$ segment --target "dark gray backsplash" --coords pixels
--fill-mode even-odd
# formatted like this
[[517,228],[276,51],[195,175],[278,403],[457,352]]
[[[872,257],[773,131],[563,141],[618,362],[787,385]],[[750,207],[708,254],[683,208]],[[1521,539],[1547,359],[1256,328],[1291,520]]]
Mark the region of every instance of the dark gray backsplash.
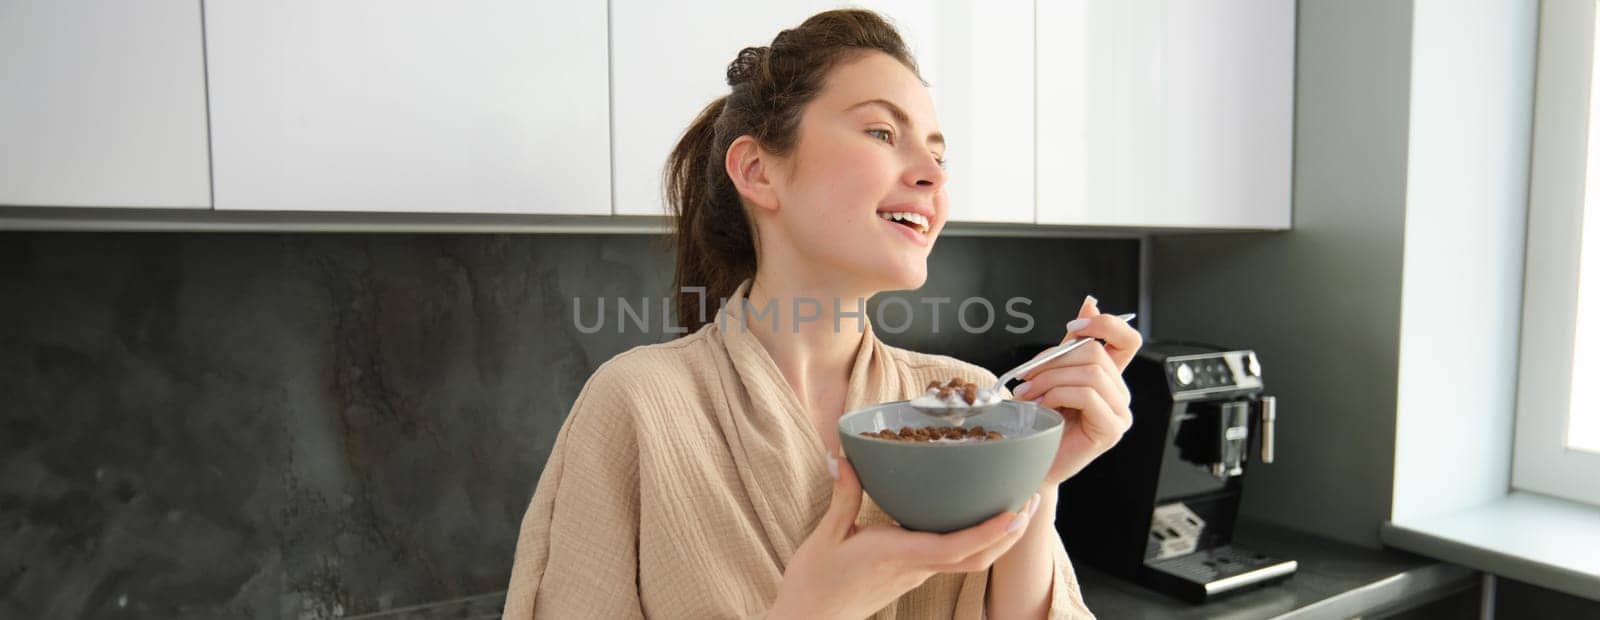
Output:
[[[616,352],[669,338],[654,314],[652,331],[608,328],[587,335],[574,327],[573,300],[662,298],[670,294],[671,254],[660,237],[638,235],[261,235],[261,234],[0,233],[0,617],[329,617],[354,615],[496,591],[505,587],[519,522],[560,423],[589,373]],[[880,331],[885,341],[994,366],[1018,343],[1060,340],[1064,324],[1086,293],[1097,295],[1104,310],[1122,312],[1137,306],[1138,241],[1120,239],[949,238],[939,241],[924,290],[913,293],[913,327],[898,336]],[[951,306],[968,297],[985,297],[1000,311],[988,335],[964,334]],[[1006,332],[1005,300],[1019,295],[1033,299],[1025,309],[1036,320],[1032,334]],[[952,297],[941,311],[939,334],[917,297]]]

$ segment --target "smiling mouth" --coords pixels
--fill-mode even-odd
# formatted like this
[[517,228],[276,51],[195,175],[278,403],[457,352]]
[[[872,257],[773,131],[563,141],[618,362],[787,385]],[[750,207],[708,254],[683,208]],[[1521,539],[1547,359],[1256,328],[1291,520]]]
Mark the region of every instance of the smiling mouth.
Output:
[[897,224],[905,226],[925,235],[930,231],[930,224],[927,218],[922,214],[910,212],[879,212],[878,215],[881,219],[887,220]]

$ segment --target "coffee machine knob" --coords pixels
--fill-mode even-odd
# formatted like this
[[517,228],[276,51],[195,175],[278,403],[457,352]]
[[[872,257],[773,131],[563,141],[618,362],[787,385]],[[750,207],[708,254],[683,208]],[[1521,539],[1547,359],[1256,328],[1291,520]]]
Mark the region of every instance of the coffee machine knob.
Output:
[[1181,363],[1177,368],[1175,373],[1177,381],[1180,387],[1187,387],[1192,383],[1195,377],[1193,368],[1187,363]]

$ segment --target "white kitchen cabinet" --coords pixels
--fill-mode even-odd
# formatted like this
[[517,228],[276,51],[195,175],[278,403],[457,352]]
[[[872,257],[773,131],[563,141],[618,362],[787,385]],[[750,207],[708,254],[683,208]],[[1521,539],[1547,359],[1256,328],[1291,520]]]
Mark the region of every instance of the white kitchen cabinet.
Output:
[[1026,223],[1035,222],[1035,37],[1033,0],[991,0],[987,2],[961,1],[939,3],[937,39],[940,50],[939,66],[926,75],[949,143],[947,152],[948,188],[952,221]]
[[262,210],[610,214],[606,3],[551,0],[479,0],[446,3],[421,0],[280,1],[276,2],[205,2],[216,208],[234,210]]
[[[912,0],[883,0],[846,4],[822,0],[759,5],[729,0],[700,0],[678,3],[614,0],[612,7],[613,72],[614,200],[616,214],[665,215],[662,179],[667,156],[687,126],[707,103],[728,92],[724,70],[743,47],[767,45],[780,30],[796,26],[816,12],[844,6],[858,6],[876,11],[892,20],[912,51],[931,92],[948,145],[952,219],[968,221],[1033,222],[1032,0],[1005,0],[978,7],[974,1],[931,3]],[[672,45],[662,45],[662,32],[694,34],[670,38]]]
[[210,206],[203,52],[199,4],[172,0],[131,3],[118,0],[8,0],[0,4],[0,205],[87,207],[206,208]]
[[1038,54],[1038,222],[1043,224],[1260,229],[1288,229],[1290,225],[1295,11],[1291,0],[1221,0],[1199,3],[1182,0],[1083,0],[1052,2],[1037,2]]

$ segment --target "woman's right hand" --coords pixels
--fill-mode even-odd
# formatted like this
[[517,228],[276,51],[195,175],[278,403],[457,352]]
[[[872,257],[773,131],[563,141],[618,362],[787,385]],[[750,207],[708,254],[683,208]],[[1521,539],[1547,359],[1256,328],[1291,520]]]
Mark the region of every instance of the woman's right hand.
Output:
[[768,618],[865,618],[885,607],[938,572],[974,572],[987,569],[1024,535],[1028,521],[1039,502],[1037,493],[1019,513],[1003,512],[971,528],[943,534],[910,531],[893,525],[878,524],[859,528],[855,521],[860,509],[862,490],[854,470],[845,459],[835,458],[837,473],[829,509],[789,562]]

